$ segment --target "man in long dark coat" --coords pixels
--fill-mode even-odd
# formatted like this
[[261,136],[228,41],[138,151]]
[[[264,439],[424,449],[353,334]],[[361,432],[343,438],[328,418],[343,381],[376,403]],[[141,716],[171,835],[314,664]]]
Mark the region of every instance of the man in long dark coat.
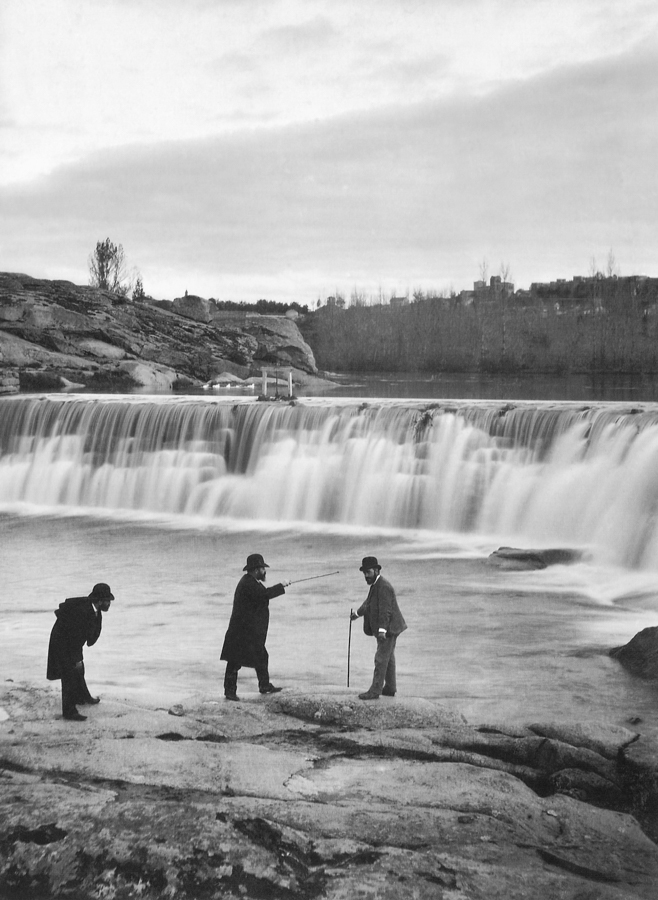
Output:
[[102,612],[107,612],[114,597],[106,583],[97,583],[88,596],[67,598],[55,612],[56,620],[51,632],[48,655],[47,680],[62,680],[62,711],[64,720],[84,721],[87,717],[78,713],[77,704],[97,704],[101,699],[92,697],[86,684],[83,657],[83,645],[92,646],[98,640],[102,627]]
[[366,635],[375,636],[377,640],[373,678],[371,685],[367,691],[358,696],[363,700],[371,700],[378,699],[380,695],[394,696],[397,691],[395,649],[397,638],[407,627],[406,623],[399,608],[394,590],[391,584],[381,576],[381,568],[376,557],[364,557],[360,568],[370,589],[366,600],[351,617],[353,621],[360,616],[364,617],[363,629]]
[[224,692],[227,700],[238,701],[237,686],[238,672],[242,666],[256,669],[260,694],[265,694],[281,691],[269,681],[269,656],[265,646],[269,623],[269,600],[283,594],[290,582],[279,583],[268,588],[264,585],[268,566],[260,554],[250,554],[243,570],[246,574],[242,577],[235,590],[233,607],[220,658],[227,662],[224,681]]

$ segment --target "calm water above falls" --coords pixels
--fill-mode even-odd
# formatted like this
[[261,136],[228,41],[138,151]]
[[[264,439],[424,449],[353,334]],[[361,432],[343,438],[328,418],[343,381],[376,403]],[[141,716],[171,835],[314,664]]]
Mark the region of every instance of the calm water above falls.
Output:
[[[271,581],[338,569],[341,575],[295,586],[273,608],[270,648],[273,678],[288,684],[344,685],[349,607],[360,603],[365,593],[358,566],[361,555],[376,553],[396,587],[410,628],[400,641],[401,691],[450,700],[475,718],[597,717],[623,721],[626,714],[641,714],[648,724],[656,706],[653,690],[633,681],[596,649],[621,643],[657,618],[658,540],[655,517],[658,494],[658,411],[652,404],[624,408],[616,405],[462,403],[390,402],[305,401],[295,405],[183,398],[31,397],[0,400],[0,525],[3,577],[3,668],[9,676],[41,681],[53,609],[64,596],[88,591],[95,580],[108,580],[120,599],[107,618],[103,640],[87,654],[91,682],[109,691],[174,699],[196,692],[218,694],[222,667],[217,658],[234,588],[248,552],[262,551],[272,566]],[[486,565],[486,555],[503,543],[519,546],[575,546],[588,550],[586,562],[533,573],[504,573]],[[353,633],[352,685],[360,689],[369,679],[373,648],[356,624]]]

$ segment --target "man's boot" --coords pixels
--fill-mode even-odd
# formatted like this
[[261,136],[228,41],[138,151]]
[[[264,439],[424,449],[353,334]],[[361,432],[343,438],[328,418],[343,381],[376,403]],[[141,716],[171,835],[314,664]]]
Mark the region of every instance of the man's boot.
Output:
[[227,663],[224,680],[224,695],[226,700],[237,702],[239,699],[237,695],[237,691],[238,669]]

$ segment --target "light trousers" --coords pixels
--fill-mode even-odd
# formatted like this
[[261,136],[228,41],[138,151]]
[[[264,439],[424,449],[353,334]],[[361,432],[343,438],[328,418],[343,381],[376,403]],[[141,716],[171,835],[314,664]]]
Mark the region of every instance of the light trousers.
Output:
[[377,647],[375,655],[373,679],[369,692],[379,696],[385,687],[388,693],[396,693],[396,671],[395,650],[397,635],[388,635],[382,640],[377,642]]

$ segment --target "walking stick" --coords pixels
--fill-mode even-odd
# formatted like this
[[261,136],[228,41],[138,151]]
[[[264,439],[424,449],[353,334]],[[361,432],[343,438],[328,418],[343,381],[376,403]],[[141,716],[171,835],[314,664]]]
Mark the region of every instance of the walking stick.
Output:
[[353,611],[354,610],[350,609],[350,616],[349,627],[348,642],[347,665],[347,688],[350,684],[350,663],[351,641],[352,619]]

